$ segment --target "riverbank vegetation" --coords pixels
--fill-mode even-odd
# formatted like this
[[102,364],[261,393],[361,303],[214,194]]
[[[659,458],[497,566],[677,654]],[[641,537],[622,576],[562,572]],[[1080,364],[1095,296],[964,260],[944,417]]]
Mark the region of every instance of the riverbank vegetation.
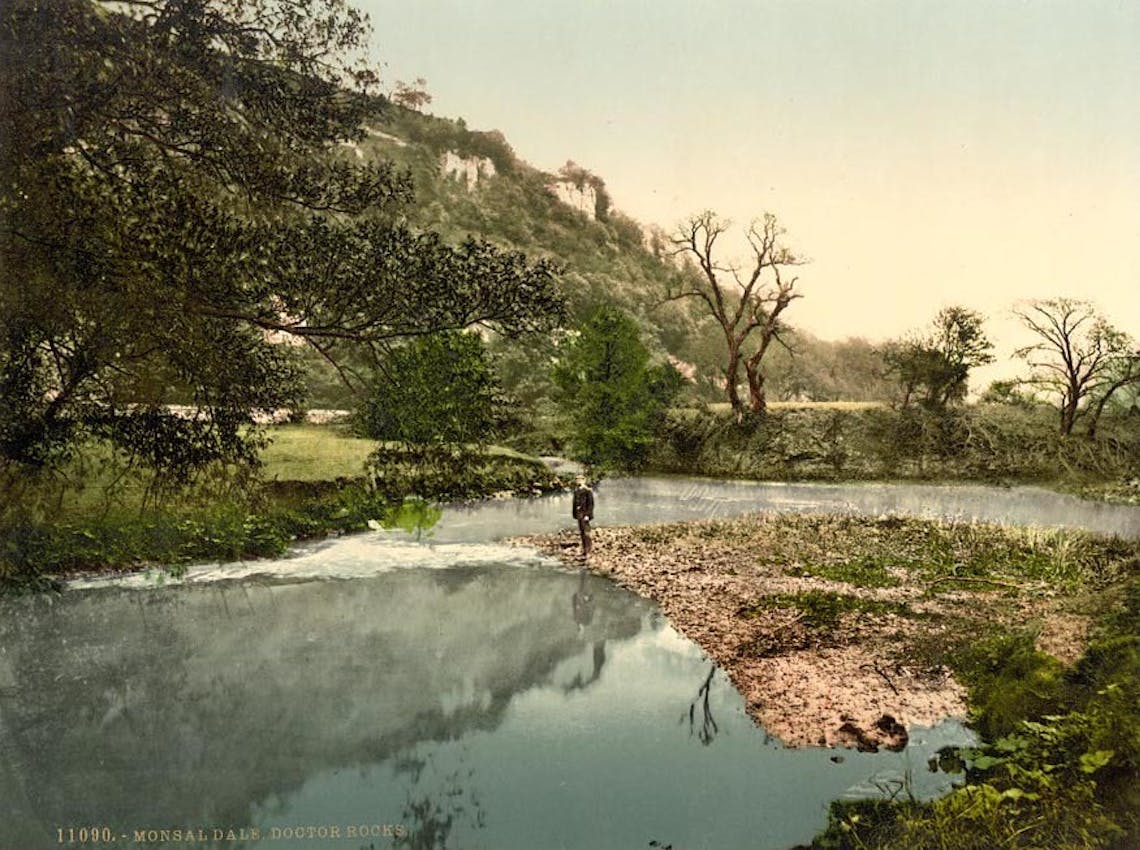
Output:
[[[936,802],[918,802],[902,787],[893,801],[835,803],[828,831],[816,840],[815,848],[1075,848],[1136,846],[1140,775],[1140,544],[1073,531],[1047,531],[890,518],[773,515],[632,528],[598,529],[589,567],[661,605],[673,625],[700,644],[729,674],[754,718],[786,744],[902,748],[910,726],[932,724],[949,715],[967,715],[980,740],[975,748],[943,752],[932,768],[954,772],[960,787]],[[531,540],[564,558],[568,539],[557,535]]]
[[955,670],[969,683],[972,722],[982,735],[980,746],[943,754],[963,775],[959,786],[942,799],[923,803],[909,798],[890,802],[838,802],[832,805],[828,830],[811,845],[819,850],[854,850],[858,848],[896,848],[906,850],[1009,847],[1057,850],[1136,847],[1140,839],[1140,715],[1140,584],[1133,561],[1130,579],[1110,591],[1111,604],[1085,605],[1098,611],[1086,649],[1074,665],[1064,665],[1050,655],[1036,650],[1029,634],[1017,631],[996,634],[959,652]]
[[[465,450],[462,465],[441,466],[403,455],[398,447],[355,436],[348,426],[285,425],[268,429],[258,477],[236,476],[231,468],[204,472],[191,485],[168,488],[150,471],[135,469],[103,447],[93,446],[56,477],[8,487],[13,496],[0,514],[0,593],[51,587],[60,576],[132,570],[157,565],[176,574],[191,562],[280,556],[295,541],[401,523],[406,518],[405,495],[419,503],[477,498],[500,492],[534,495],[568,486],[569,481],[549,471],[541,461],[504,448],[490,446]],[[376,452],[383,452],[387,462],[377,467]],[[377,482],[378,468],[383,468],[384,480]]]
[[[361,474],[386,497],[471,495],[520,487],[536,467],[485,456],[479,445],[494,440],[528,455],[567,453],[607,471],[647,470],[774,479],[858,480],[908,478],[1045,483],[1133,498],[1138,428],[1119,414],[1140,382],[1134,343],[1087,303],[1070,299],[1031,302],[1020,314],[1039,342],[1023,351],[1029,382],[993,395],[1000,404],[965,407],[970,370],[991,360],[983,316],[962,306],[942,309],[929,326],[886,344],[818,340],[786,323],[794,300],[812,295],[794,279],[804,261],[770,212],[745,229],[746,263],[725,254],[729,222],[707,210],[672,232],[640,225],[614,208],[601,178],[575,162],[546,174],[518,158],[502,134],[419,112],[428,95],[421,85],[382,95],[357,53],[369,41],[366,21],[338,0],[322,0],[328,24],[282,14],[262,36],[248,37],[241,5],[126,3],[104,8],[76,2],[47,17],[32,0],[6,6],[0,24],[14,50],[1,76],[19,110],[3,109],[0,259],[0,483],[5,493],[5,550],[30,563],[28,527],[72,518],[49,506],[68,487],[93,504],[92,524],[107,523],[141,489],[138,504],[231,514],[273,499],[272,442],[254,422],[278,409],[330,404],[353,408],[359,433],[375,440],[368,472],[338,461],[282,480],[324,481],[325,500],[343,479],[349,501]],[[780,400],[879,402],[887,406],[865,410],[781,410]],[[1061,409],[1061,435],[1024,387]],[[600,315],[622,331],[600,345],[590,330]],[[136,560],[146,548],[113,545],[108,563]],[[618,383],[611,368],[632,351],[637,367]],[[727,397],[733,415],[719,416],[703,405]],[[182,50],[168,33],[196,33],[193,49]],[[1066,350],[1089,368],[1064,371]],[[592,372],[579,354],[603,352]],[[174,551],[156,543],[155,560]]]
[[[197,560],[273,556],[298,539],[362,529],[408,495],[435,500],[476,498],[503,491],[530,495],[566,484],[527,453],[453,440],[427,440],[419,433],[451,409],[456,423],[471,423],[449,405],[447,388],[464,382],[427,380],[408,388],[400,405],[386,401],[390,434],[376,423],[334,426],[275,426],[264,431],[256,475],[242,467],[209,466],[180,483],[95,443],[53,474],[10,479],[6,487],[0,568],[10,580],[164,563],[174,567]],[[1003,485],[1032,483],[1123,502],[1140,502],[1140,434],[1129,416],[1105,417],[1096,439],[1059,434],[1052,410],[1039,406],[990,403],[938,411],[870,405],[773,406],[763,418],[736,419],[730,411],[705,408],[661,410],[661,395],[675,392],[675,383],[641,395],[631,390],[629,415],[618,416],[611,398],[597,401],[617,418],[590,414],[590,405],[567,398],[571,413],[581,416],[587,454],[601,469],[631,467],[671,473],[773,480],[857,481],[880,480],[979,481]],[[481,397],[490,411],[507,409],[489,380]],[[527,423],[515,421],[493,434],[509,442]],[[458,436],[489,438],[493,431],[472,432],[465,424]],[[405,438],[384,441],[358,436],[362,428],[377,437]],[[662,381],[676,374],[659,367]],[[417,401],[434,392],[432,405]],[[647,368],[643,349],[637,367]],[[488,411],[488,426],[500,417]]]
[[663,426],[648,464],[662,472],[738,478],[833,481],[897,480],[974,481],[997,484],[1037,484],[1130,501],[1136,494],[1130,482],[1140,476],[1140,421],[1128,415],[1105,418],[1096,438],[1060,434],[1053,408],[1033,404],[983,403],[940,410],[922,408],[822,406],[770,410],[764,419],[739,419],[707,407],[671,411]]

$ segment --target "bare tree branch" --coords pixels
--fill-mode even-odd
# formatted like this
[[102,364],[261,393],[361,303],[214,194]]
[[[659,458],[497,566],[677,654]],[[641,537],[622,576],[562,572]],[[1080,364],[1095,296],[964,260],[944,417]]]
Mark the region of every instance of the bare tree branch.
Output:
[[[777,335],[782,328],[780,316],[800,294],[793,291],[798,279],[783,280],[782,270],[805,262],[782,244],[783,230],[774,214],[768,213],[750,223],[745,235],[751,257],[745,273],[741,266],[717,261],[714,257],[717,241],[732,225],[709,210],[690,217],[679,225],[671,239],[674,256],[695,260],[694,282],[666,296],[667,301],[693,297],[701,299],[719,324],[727,346],[727,358],[724,370],[726,395],[737,415],[745,411],[737,386],[740,366],[744,366],[749,388],[749,410],[761,414],[766,406],[761,363],[773,340],[786,345]],[[759,333],[757,345],[750,355],[744,348],[754,333]]]

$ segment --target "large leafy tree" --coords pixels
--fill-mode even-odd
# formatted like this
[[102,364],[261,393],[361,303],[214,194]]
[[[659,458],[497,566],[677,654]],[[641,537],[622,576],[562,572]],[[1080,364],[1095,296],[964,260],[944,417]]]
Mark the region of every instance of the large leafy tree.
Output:
[[970,371],[977,367],[993,362],[992,344],[984,332],[984,316],[961,306],[950,306],[939,311],[926,329],[885,345],[882,355],[888,371],[897,381],[902,391],[902,406],[906,407],[914,398],[928,408],[941,410],[952,402],[960,402],[966,397]]
[[407,492],[429,493],[444,492],[485,464],[486,458],[481,454],[486,442],[503,429],[510,419],[510,403],[503,392],[484,342],[478,333],[455,330],[418,337],[394,347],[383,368],[377,370],[369,382],[367,396],[357,410],[357,427],[363,434],[381,442],[368,461],[375,485],[392,497]]
[[[54,466],[89,435],[97,435],[171,473],[185,473],[219,459],[253,461],[256,442],[248,425],[254,412],[289,404],[297,395],[300,376],[290,347],[272,344],[280,336],[302,340],[339,365],[349,347],[381,351],[400,338],[485,323],[509,334],[547,327],[560,318],[554,267],[472,240],[454,247],[402,223],[401,211],[413,195],[409,179],[386,164],[361,165],[338,146],[358,138],[367,115],[384,104],[367,91],[375,79],[358,57],[367,39],[367,20],[341,0],[131,0],[104,4],[83,0],[7,0],[0,13],[0,465],[22,469]],[[189,400],[196,415],[176,417],[164,405],[176,395]]]
[[428,445],[479,446],[496,434],[509,417],[508,402],[497,379],[486,347],[478,334],[460,331],[451,331],[418,338],[395,349],[382,371],[378,371],[357,417],[361,430],[372,439],[397,442],[407,449]]
[[562,407],[569,421],[576,456],[589,464],[635,470],[645,462],[664,410],[680,390],[683,380],[672,364],[651,365],[649,351],[641,341],[638,324],[615,307],[603,307],[598,310],[566,344],[554,373]]

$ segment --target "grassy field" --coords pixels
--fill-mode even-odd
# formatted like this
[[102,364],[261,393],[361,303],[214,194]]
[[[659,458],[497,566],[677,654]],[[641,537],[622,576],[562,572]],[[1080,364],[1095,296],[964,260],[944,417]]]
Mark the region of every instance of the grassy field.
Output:
[[[275,425],[269,429],[270,443],[261,456],[263,464],[262,475],[268,481],[328,481],[362,476],[368,456],[379,444],[374,440],[353,436],[349,430],[340,425]],[[506,447],[488,446],[485,453],[494,457],[510,458],[523,461],[534,460],[530,456]]]
[[341,427],[328,425],[282,425],[269,428],[270,443],[262,454],[263,475],[266,480],[318,481],[360,477],[367,457],[378,445],[375,441],[353,436]]

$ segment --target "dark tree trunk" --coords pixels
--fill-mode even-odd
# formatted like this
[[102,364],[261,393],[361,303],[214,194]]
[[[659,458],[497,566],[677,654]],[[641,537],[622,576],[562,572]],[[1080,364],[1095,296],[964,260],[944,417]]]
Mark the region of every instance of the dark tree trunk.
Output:
[[725,374],[725,385],[726,395],[733,412],[739,415],[743,412],[743,404],[738,391],[738,382],[740,359],[738,349],[729,344],[728,359]]
[[749,408],[752,413],[762,415],[766,412],[766,394],[764,388],[765,377],[757,366],[753,366],[749,361],[745,363],[749,389]]
[[1077,417],[1077,400],[1067,400],[1063,404],[1061,410],[1061,417],[1060,430],[1061,434],[1066,436],[1071,434]]

